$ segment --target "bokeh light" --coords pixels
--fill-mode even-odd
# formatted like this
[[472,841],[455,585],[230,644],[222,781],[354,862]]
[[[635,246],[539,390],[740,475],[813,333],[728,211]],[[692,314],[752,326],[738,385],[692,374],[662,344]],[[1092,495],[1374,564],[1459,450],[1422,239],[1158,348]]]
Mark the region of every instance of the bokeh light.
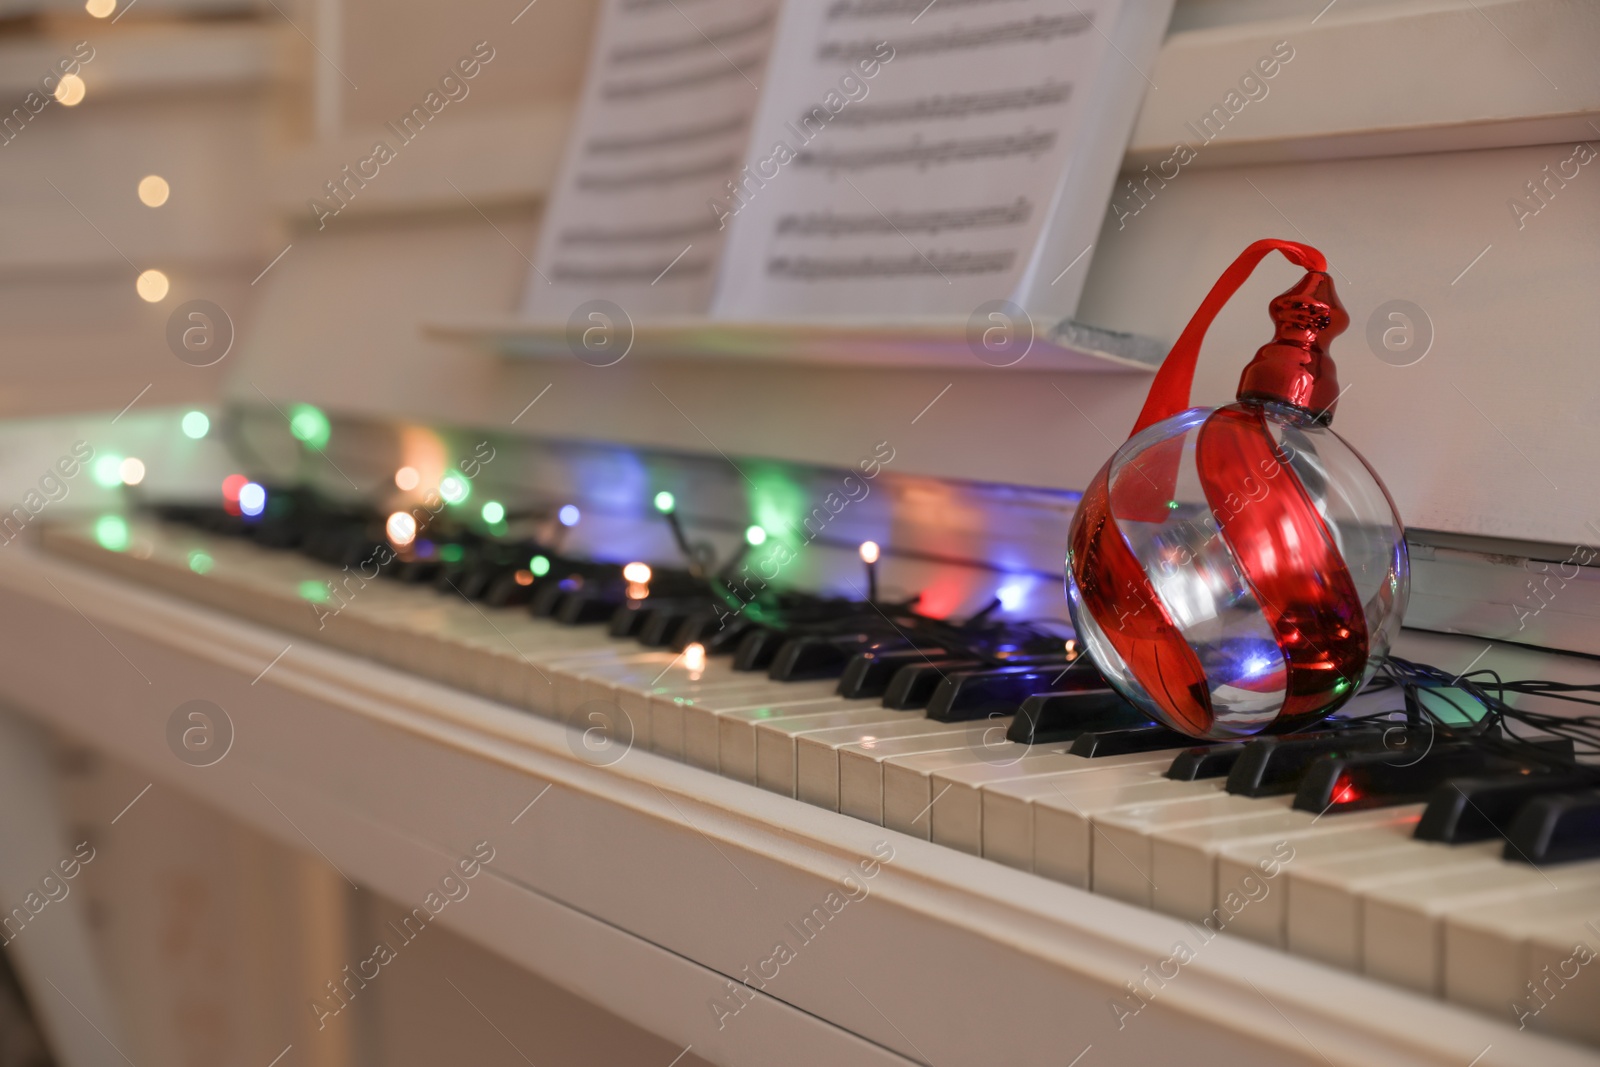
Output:
[[141,299],[153,303],[162,301],[167,295],[170,289],[170,283],[168,278],[161,270],[149,269],[140,273],[136,281],[136,290]]
[[259,516],[265,510],[267,495],[265,488],[256,482],[248,482],[239,489],[238,504],[241,511],[245,516],[254,517]]
[[145,177],[138,184],[137,191],[140,201],[147,206],[153,208],[159,207],[166,203],[170,195],[170,187],[166,180],[160,176],[152,174]]
[[409,545],[414,541],[417,531],[416,521],[410,513],[403,511],[396,511],[389,516],[386,523],[386,533],[392,543],[399,547],[404,547]]

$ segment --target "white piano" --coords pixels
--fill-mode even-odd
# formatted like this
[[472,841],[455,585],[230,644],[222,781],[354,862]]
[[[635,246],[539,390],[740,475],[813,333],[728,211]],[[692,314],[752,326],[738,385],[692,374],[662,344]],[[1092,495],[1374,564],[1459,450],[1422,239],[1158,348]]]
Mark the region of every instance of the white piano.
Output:
[[[1075,499],[1137,414],[1149,376],[910,359],[866,367],[818,365],[790,352],[739,361],[661,344],[608,368],[527,355],[532,328],[514,316],[581,76],[594,5],[471,5],[408,14],[352,2],[230,8],[224,20],[178,4],[112,22],[44,5],[1,51],[45,67],[80,38],[96,43],[81,105],[51,104],[0,152],[17,243],[5,251],[9,404],[0,485],[23,512],[0,552],[5,956],[55,1061],[77,1064],[713,1063],[1547,1065],[1598,1063],[1600,982],[1575,948],[1599,945],[1600,864],[1508,864],[1495,847],[1413,841],[1417,804],[1323,817],[1223,793],[1221,779],[1164,780],[1170,749],[1093,759],[999,739],[1005,718],[951,725],[836,695],[833,681],[790,681],[415,585],[381,580],[139,512],[151,500],[206,502],[233,473],[385,506],[409,492],[395,475],[476,460],[470,503],[498,500],[573,557],[681,565],[654,494],[672,492],[688,536],[729,557],[751,522],[798,522],[866,456],[885,460],[868,496],[840,510],[782,579],[799,589],[860,596],[860,541],[882,544],[881,588],[958,619],[1000,597],[1009,617],[1065,619],[1059,562]],[[1333,350],[1345,388],[1337,428],[1380,470],[1412,532],[1413,598],[1399,652],[1446,669],[1595,684],[1597,578],[1573,553],[1600,539],[1592,317],[1600,204],[1577,146],[1600,140],[1599,12],[1565,3],[1193,2],[1177,4],[1089,270],[1082,323],[1170,342],[1221,266],[1257,235],[1309,240],[1328,252],[1354,324]],[[321,229],[306,205],[436,73],[485,38],[497,51],[467,99]],[[1262,307],[1285,279],[1259,276],[1215,325],[1195,386],[1198,403],[1229,399],[1240,358],[1265,340]],[[1256,59],[1283,40],[1295,58],[1175,179],[1146,177]],[[238,332],[231,352],[209,368],[174,361],[162,334],[171,308],[193,298],[223,305]],[[167,154],[123,161],[106,131],[147,122]],[[28,497],[81,440],[96,454],[35,510]],[[171,203],[148,209],[132,198],[139,175],[167,172]],[[134,276],[156,266],[172,281],[163,303],[137,302]],[[1389,302],[1407,301],[1405,345],[1384,342]],[[70,352],[75,378],[40,368],[50,351]],[[208,416],[204,437],[179,431],[191,408]],[[19,99],[36,77],[3,77]]]

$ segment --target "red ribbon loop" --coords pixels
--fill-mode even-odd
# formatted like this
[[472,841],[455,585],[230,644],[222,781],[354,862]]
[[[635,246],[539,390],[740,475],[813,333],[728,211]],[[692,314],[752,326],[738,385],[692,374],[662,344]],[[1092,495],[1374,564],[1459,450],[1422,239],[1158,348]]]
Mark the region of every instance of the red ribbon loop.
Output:
[[1265,257],[1272,251],[1279,251],[1292,262],[1308,271],[1325,272],[1327,267],[1324,255],[1312,246],[1278,239],[1263,239],[1249,245],[1222,274],[1206,296],[1169,352],[1158,371],[1130,437],[1151,425],[1187,409],[1200,347],[1215,316]]

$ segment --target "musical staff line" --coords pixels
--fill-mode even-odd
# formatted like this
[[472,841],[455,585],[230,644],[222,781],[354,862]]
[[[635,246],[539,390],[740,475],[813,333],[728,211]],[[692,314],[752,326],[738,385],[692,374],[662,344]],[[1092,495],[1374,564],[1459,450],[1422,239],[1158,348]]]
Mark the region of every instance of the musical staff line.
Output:
[[919,253],[912,256],[890,258],[871,256],[825,258],[804,256],[777,256],[767,262],[768,275],[800,281],[826,281],[850,278],[880,278],[954,274],[967,275],[1003,272],[1010,269],[1016,258],[1015,250],[1007,249],[993,252]]
[[834,124],[841,126],[865,126],[878,124],[966,118],[1009,111],[1018,111],[1065,104],[1071,96],[1072,83],[1047,82],[1040,86],[958,95],[940,95],[887,104],[864,104],[843,110],[833,118]]
[[[838,0],[828,8],[827,21],[916,16],[920,17],[932,5],[926,0]],[[938,0],[940,9],[944,10],[1001,3],[1011,3],[1017,0]]]
[[559,236],[559,243],[564,246],[599,246],[640,244],[682,240],[716,232],[721,228],[714,217],[708,217],[691,223],[614,229],[591,227],[563,230]]
[[802,168],[825,168],[837,170],[862,170],[888,166],[910,165],[925,168],[932,165],[981,159],[987,160],[1018,156],[1037,157],[1054,147],[1057,138],[1054,130],[969,139],[954,139],[926,144],[919,137],[906,144],[845,150],[801,151],[795,158],[795,165]]
[[674,148],[722,136],[742,134],[748,125],[748,116],[736,115],[731,118],[632,136],[620,136],[592,139],[585,144],[585,151],[591,155],[611,155],[667,147]]
[[[668,261],[643,264],[604,264],[591,266],[556,263],[550,272],[556,280],[564,282],[599,283],[642,282],[649,284],[675,265]],[[672,281],[706,276],[711,267],[710,259],[694,259],[677,265],[672,274]]]
[[[1062,37],[1074,36],[1092,27],[1091,19],[1081,14],[1064,16],[1044,16],[970,29],[959,29],[929,34],[893,42],[897,58],[1026,43],[1044,43]],[[817,59],[822,62],[852,63],[873,58],[881,41],[877,40],[848,42],[824,42],[818,46]]]
[[737,41],[766,30],[772,23],[772,13],[768,11],[759,14],[753,19],[674,40],[618,47],[613,49],[608,58],[611,62],[622,63],[658,60],[706,49],[719,49],[720,44]]
[[1020,197],[1012,203],[978,207],[916,212],[889,212],[885,218],[874,214],[836,214],[829,212],[783,215],[776,223],[775,232],[780,235],[833,237],[858,235],[867,233],[918,232],[936,234],[949,230],[996,228],[1024,223],[1032,216],[1033,204],[1025,197]]
[[696,88],[727,79],[738,78],[747,79],[744,70],[762,70],[767,57],[762,53],[742,57],[737,63],[731,61],[695,71],[657,78],[611,83],[602,87],[600,96],[607,101],[631,99]]

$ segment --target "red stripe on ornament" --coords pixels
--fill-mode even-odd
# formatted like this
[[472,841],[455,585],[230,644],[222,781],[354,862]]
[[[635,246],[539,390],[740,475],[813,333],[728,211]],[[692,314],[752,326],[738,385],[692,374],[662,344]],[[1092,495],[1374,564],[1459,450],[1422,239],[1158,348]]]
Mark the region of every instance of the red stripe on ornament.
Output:
[[[1169,726],[1199,738],[1207,736],[1214,722],[1206,679],[1199,660],[1165,610],[1141,566],[1115,524],[1109,509],[1109,461],[1095,477],[1079,504],[1079,514],[1075,522],[1069,560],[1083,602],[1117,653],[1163,712]],[[1141,476],[1131,468],[1123,470],[1122,478]]]
[[1199,429],[1195,459],[1202,485],[1224,540],[1273,629],[1288,666],[1287,695],[1275,727],[1297,725],[1292,719],[1320,717],[1352,695],[1365,667],[1368,654],[1368,634],[1363,610],[1352,578],[1332,536],[1302,483],[1277,449],[1259,407],[1235,404],[1216,410]]

